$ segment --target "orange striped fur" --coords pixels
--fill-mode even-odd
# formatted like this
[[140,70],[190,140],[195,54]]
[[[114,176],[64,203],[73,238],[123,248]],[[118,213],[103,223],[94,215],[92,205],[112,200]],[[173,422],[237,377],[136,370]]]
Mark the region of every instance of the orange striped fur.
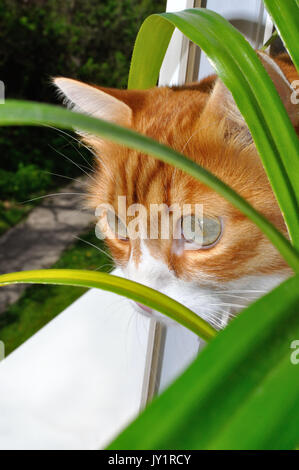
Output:
[[[152,258],[166,267],[178,279],[185,282],[196,282],[199,287],[206,286],[223,289],[226,284],[241,279],[277,275],[279,279],[289,276],[291,272],[282,257],[258,228],[230,203],[203,184],[185,173],[147,155],[89,136],[84,136],[83,140],[92,148],[98,157],[95,162],[96,180],[90,187],[89,207],[95,207],[103,203],[112,204],[117,211],[117,196],[127,196],[127,204],[139,203],[148,208],[153,203],[180,204],[203,204],[205,215],[223,218],[224,227],[222,236],[218,243],[210,249],[185,251],[177,254],[172,248],[173,240],[145,240],[144,244]],[[209,170],[239,193],[286,235],[287,231],[280,211],[257,151],[247,128],[233,102],[230,94],[216,76],[210,76],[200,82],[180,87],[158,87],[143,91],[136,91],[96,88],[125,104],[132,112],[124,125],[167,145],[180,152]],[[120,240],[108,234],[107,243],[117,264],[125,269],[130,259],[137,271],[142,259],[141,240],[128,241]],[[284,55],[277,58],[276,62],[290,82],[299,78],[289,58]],[[291,96],[281,96],[286,105]],[[279,92],[279,83],[272,77]],[[298,124],[295,117],[293,121],[294,127]],[[122,110],[126,115],[127,107]],[[294,116],[298,115],[297,106]]]

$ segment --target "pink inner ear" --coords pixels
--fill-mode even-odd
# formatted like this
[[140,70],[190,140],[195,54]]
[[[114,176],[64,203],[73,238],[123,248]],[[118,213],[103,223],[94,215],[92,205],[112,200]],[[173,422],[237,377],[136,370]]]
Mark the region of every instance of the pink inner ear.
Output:
[[291,96],[294,91],[291,85],[281,69],[277,63],[267,54],[262,52],[258,52],[258,55],[263,65],[271,78],[280,97],[294,126],[298,123],[298,106],[294,105],[291,100]]
[[61,77],[53,79],[55,84],[65,99],[67,105],[75,111],[87,114],[97,118],[116,123],[120,125],[129,126],[132,120],[132,110],[128,105],[109,94],[95,87],[76,80]]

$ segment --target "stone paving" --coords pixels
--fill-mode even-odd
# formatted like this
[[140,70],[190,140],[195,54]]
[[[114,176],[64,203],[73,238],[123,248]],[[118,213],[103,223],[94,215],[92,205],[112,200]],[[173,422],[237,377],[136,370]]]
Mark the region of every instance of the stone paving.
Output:
[[[86,178],[81,178],[60,190],[59,196],[45,198],[39,206],[32,210],[26,220],[7,231],[0,239],[0,274],[18,271],[49,268],[60,258],[61,254],[68,246],[74,242],[74,237],[81,233],[93,223],[95,219],[92,213],[83,208],[82,200],[83,196],[79,194],[62,194],[66,193],[83,193],[85,189]],[[16,301],[27,286],[22,284],[0,288],[0,313],[4,311],[8,305]]]

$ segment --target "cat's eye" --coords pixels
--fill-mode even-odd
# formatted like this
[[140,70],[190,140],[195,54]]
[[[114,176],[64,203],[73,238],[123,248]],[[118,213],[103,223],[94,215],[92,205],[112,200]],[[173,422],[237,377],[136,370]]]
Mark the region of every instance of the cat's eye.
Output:
[[116,237],[117,238],[123,241],[128,241],[129,239],[127,230],[126,226],[113,210],[108,210],[107,213],[107,222],[109,226],[110,229]]
[[181,222],[181,226],[182,234],[184,238],[186,245],[186,249],[192,250],[209,248],[215,245],[219,240],[221,236],[222,230],[222,223],[220,218],[216,217],[197,217],[193,215],[182,217]]

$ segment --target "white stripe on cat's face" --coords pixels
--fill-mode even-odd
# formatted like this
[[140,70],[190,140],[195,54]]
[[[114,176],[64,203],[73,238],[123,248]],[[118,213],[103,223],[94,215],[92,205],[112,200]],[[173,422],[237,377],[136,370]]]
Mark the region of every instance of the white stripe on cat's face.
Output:
[[[138,264],[134,263],[132,253],[126,267],[122,268],[118,268],[115,274],[119,275],[157,290],[183,304],[208,322],[217,329],[225,327],[229,320],[250,303],[272,289],[286,278],[280,275],[270,275],[248,276],[228,282],[215,283],[209,281],[209,286],[203,285],[198,281],[190,282],[184,281],[178,278],[174,273],[170,271],[167,265],[161,261],[154,258],[150,253],[144,242],[141,242],[141,256]],[[152,315],[166,323],[173,323],[172,320],[158,312],[152,312]],[[135,308],[141,313],[147,315],[149,314],[134,302]],[[206,280],[203,284],[207,284]]]

